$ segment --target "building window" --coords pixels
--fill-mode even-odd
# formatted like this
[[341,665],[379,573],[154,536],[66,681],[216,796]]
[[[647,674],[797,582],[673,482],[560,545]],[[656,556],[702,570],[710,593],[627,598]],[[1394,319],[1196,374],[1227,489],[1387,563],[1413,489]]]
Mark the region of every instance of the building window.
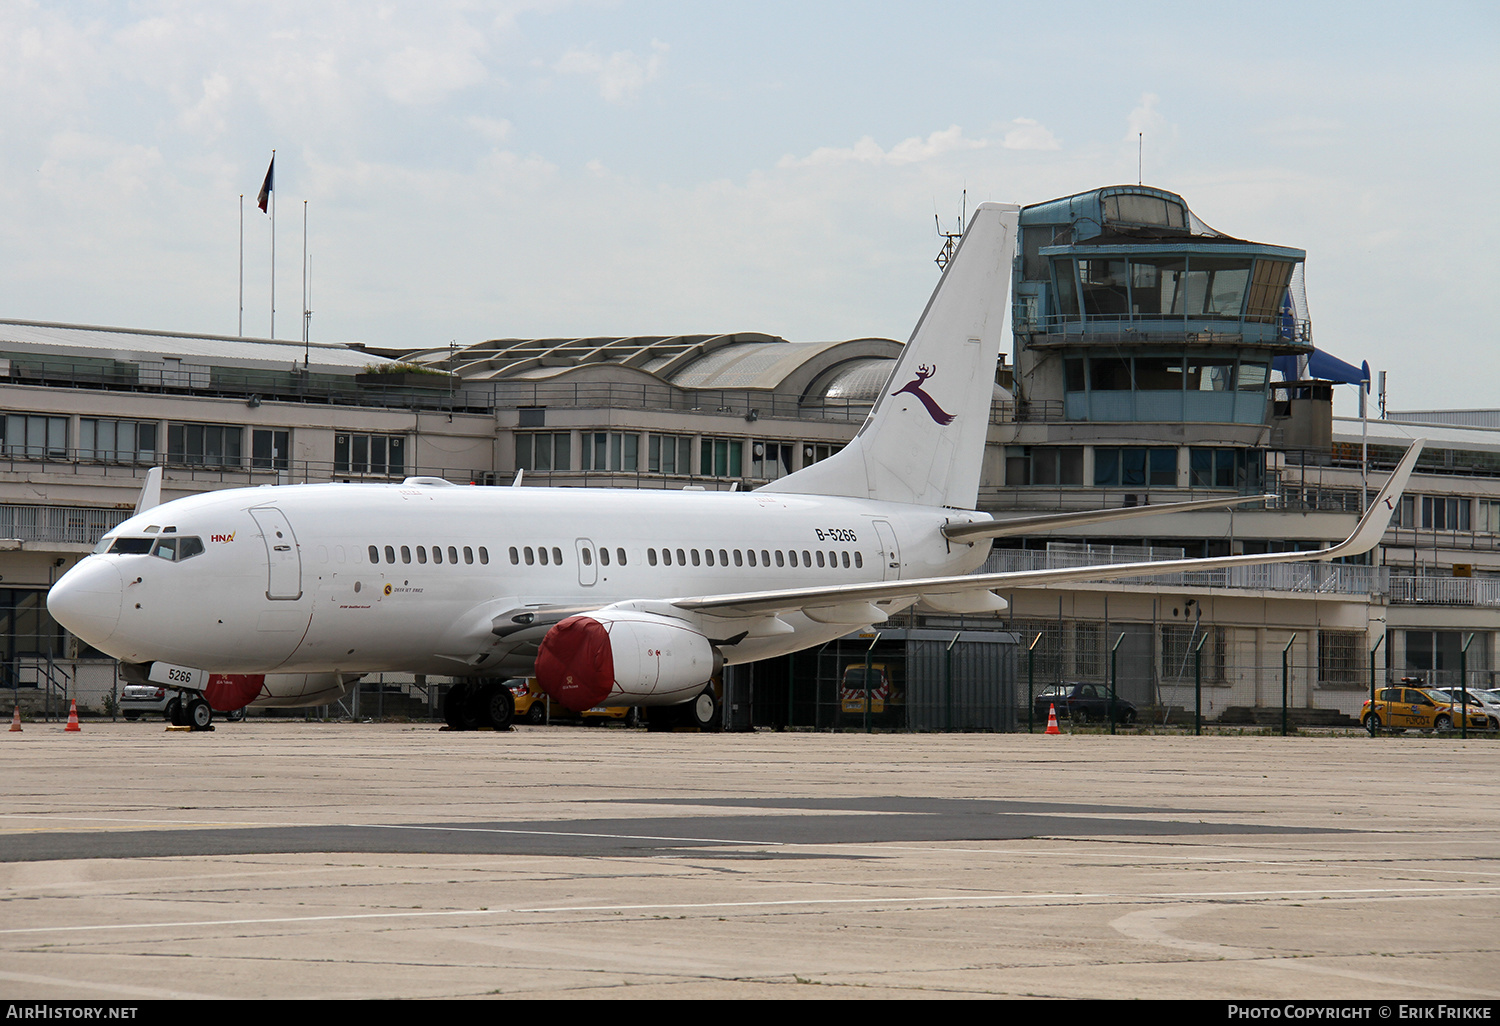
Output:
[[1173,448],[1110,448],[1100,447],[1095,449],[1095,464],[1094,483],[1096,487],[1172,487],[1176,485],[1177,450]]
[[809,466],[826,459],[843,449],[843,444],[821,443],[806,443],[803,447],[803,467]]
[[1126,276],[1126,261],[1116,258],[1102,259],[1082,259],[1078,261],[1083,303],[1086,314],[1092,317],[1117,317],[1127,313],[1128,291]]
[[1487,533],[1500,533],[1500,501],[1480,499],[1476,503],[1476,511],[1475,530]]
[[[64,653],[64,631],[52,618],[46,608],[46,590],[0,589],[0,659],[9,661],[18,656],[58,656]],[[81,644],[85,656],[103,655]]]
[[1106,639],[1103,623],[1093,622],[1078,622],[1074,625],[1074,649],[1073,654],[1074,672],[1078,677],[1093,680],[1103,680],[1107,674]]
[[1368,682],[1368,671],[1364,662],[1366,637],[1362,632],[1319,630],[1318,635],[1318,678],[1320,684],[1341,685],[1357,685]]
[[700,472],[702,476],[723,477],[742,477],[742,466],[743,444],[742,439],[703,437],[700,443]]
[[80,423],[79,458],[113,463],[154,463],[157,458],[156,449],[157,423],[93,418],[81,418]]
[[1421,528],[1431,530],[1470,531],[1470,503],[1468,499],[1448,498],[1436,496],[1423,496],[1421,500]]
[[4,424],[4,442],[6,455],[18,457],[65,459],[67,455],[67,417],[8,414],[3,416]]
[[1006,485],[1082,486],[1083,482],[1083,447],[1047,447],[1011,446],[1006,449]]
[[289,432],[284,430],[254,429],[252,433],[252,467],[256,469],[268,469],[282,471],[289,469]]
[[[1225,679],[1226,633],[1224,628],[1197,624],[1174,624],[1161,627],[1162,678],[1166,680],[1190,682],[1196,679],[1197,660],[1201,658],[1201,680],[1211,682],[1221,682]],[[1201,651],[1194,653],[1201,643]]]
[[[1457,673],[1463,660],[1463,644],[1469,632],[1457,631],[1405,630],[1405,668],[1413,670],[1441,672],[1452,678],[1434,682],[1457,684]],[[1467,653],[1467,671],[1488,671],[1492,632],[1476,631]]]
[[242,449],[243,427],[237,426],[174,423],[168,425],[168,461],[191,466],[226,467],[238,467],[242,465]]
[[759,479],[774,480],[791,473],[793,468],[794,446],[790,443],[785,443],[763,440],[757,440],[751,443],[752,462],[750,476]]
[[582,471],[636,472],[639,468],[638,463],[639,435],[631,433],[605,432],[583,432],[582,437]]
[[337,434],[335,438],[335,473],[371,474],[389,476],[401,476],[405,474],[404,451],[404,436],[394,436],[355,434]]
[[687,476],[691,475],[691,437],[670,435],[650,434],[648,438],[648,472]]
[[547,433],[519,433],[515,435],[516,469],[538,472],[571,471],[571,435],[568,431]]
[[1264,481],[1264,451],[1258,450],[1193,447],[1190,451],[1189,481],[1192,487],[1237,489],[1247,494],[1263,490]]

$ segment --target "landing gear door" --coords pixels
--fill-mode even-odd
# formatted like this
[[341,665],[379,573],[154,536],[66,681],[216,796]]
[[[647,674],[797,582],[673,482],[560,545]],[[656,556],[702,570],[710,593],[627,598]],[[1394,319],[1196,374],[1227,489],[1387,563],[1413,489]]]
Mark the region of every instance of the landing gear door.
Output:
[[879,537],[883,567],[883,580],[894,580],[900,578],[900,559],[899,550],[893,529],[887,521],[874,519],[873,524]]
[[260,529],[265,544],[268,561],[268,584],[266,595],[270,600],[296,600],[302,597],[300,550],[290,525],[282,511],[275,507],[256,507],[249,511]]

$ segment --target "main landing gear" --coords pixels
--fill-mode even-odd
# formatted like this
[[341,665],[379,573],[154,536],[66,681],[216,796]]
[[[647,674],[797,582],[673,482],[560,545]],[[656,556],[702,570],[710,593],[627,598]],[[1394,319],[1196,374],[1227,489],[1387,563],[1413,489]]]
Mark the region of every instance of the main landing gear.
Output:
[[457,682],[450,688],[444,700],[444,717],[450,729],[461,730],[493,729],[503,731],[510,729],[514,718],[514,697],[506,684],[500,680],[466,679]]
[[710,682],[701,693],[688,703],[678,705],[649,707],[645,709],[648,732],[670,731],[683,727],[696,728],[703,732],[720,732],[723,728],[723,712],[721,695],[714,682]]

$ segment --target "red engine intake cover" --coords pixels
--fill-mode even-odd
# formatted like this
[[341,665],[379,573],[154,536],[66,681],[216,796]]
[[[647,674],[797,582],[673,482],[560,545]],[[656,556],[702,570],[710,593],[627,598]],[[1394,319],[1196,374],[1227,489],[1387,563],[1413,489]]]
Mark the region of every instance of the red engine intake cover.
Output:
[[577,713],[597,705],[609,694],[615,682],[615,670],[608,632],[604,625],[591,617],[580,615],[563,620],[550,629],[541,642],[535,664],[538,683],[551,698],[570,711]]
[[264,680],[264,674],[243,675],[239,674],[211,674],[204,688],[204,696],[213,708],[225,712],[232,712],[242,708],[255,699],[260,693]]

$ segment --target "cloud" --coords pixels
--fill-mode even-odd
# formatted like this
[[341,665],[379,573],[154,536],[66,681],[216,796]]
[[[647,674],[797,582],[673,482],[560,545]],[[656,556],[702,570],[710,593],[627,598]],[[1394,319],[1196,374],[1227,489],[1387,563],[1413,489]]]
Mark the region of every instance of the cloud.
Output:
[[381,65],[380,79],[384,82],[387,95],[398,103],[414,106],[430,104],[443,99],[452,93],[484,82],[487,76],[486,68],[475,51],[482,50],[482,38],[472,31],[454,32],[455,38],[444,41],[444,45],[423,47],[409,46],[387,56]]
[[506,119],[499,119],[477,115],[473,115],[464,119],[464,123],[476,133],[493,144],[498,145],[505,142],[510,137],[513,127],[512,123]]
[[1017,150],[1057,150],[1061,148],[1059,143],[1050,130],[1033,119],[1018,117],[1011,122],[1015,127],[1006,132],[1002,143],[1006,149]]
[[882,165],[897,165],[919,163],[956,151],[982,149],[989,145],[988,141],[964,138],[961,126],[953,125],[947,129],[931,133],[925,140],[920,137],[910,137],[885,151],[869,136],[863,137],[850,148],[820,147],[806,157],[783,156],[776,166],[785,169],[849,162]]
[[202,133],[212,138],[220,135],[227,129],[226,110],[231,97],[231,82],[225,74],[215,73],[202,79],[202,94],[199,100],[179,115],[179,122],[184,129]]
[[1138,105],[1130,113],[1127,120],[1129,126],[1126,140],[1134,145],[1140,135],[1165,133],[1169,127],[1167,120],[1157,108],[1161,98],[1156,94],[1144,93]]
[[660,77],[669,45],[653,39],[651,56],[643,60],[632,51],[617,51],[604,58],[591,46],[585,49],[569,49],[553,67],[559,74],[576,74],[595,79],[603,99],[612,104],[622,104],[635,100],[646,84]]

